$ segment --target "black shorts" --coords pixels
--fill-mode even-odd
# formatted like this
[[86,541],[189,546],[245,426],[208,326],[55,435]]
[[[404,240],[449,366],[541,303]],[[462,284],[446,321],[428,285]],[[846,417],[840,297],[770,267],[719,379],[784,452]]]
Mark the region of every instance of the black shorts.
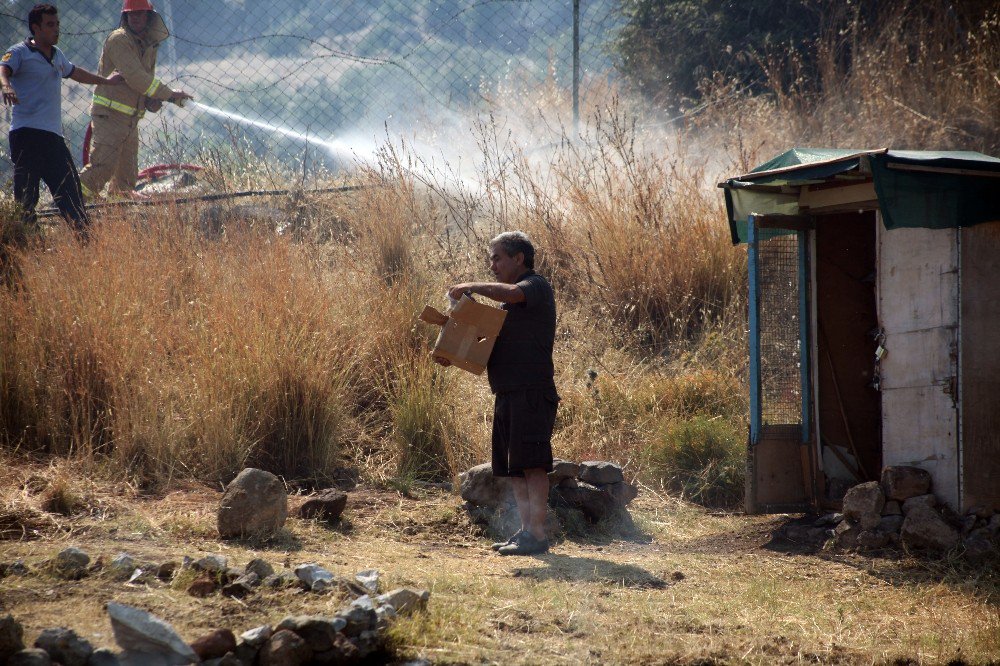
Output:
[[554,388],[535,388],[495,394],[495,406],[492,435],[492,467],[494,476],[524,476],[524,469],[542,468],[549,473],[553,468],[551,440],[559,398]]

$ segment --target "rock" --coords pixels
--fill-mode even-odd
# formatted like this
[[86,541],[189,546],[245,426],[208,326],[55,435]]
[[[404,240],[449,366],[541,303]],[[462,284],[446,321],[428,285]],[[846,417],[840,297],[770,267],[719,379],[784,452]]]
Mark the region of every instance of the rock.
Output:
[[279,630],[273,634],[259,653],[260,666],[300,666],[311,659],[312,654],[305,640],[290,630]]
[[323,592],[330,588],[334,583],[334,577],[332,573],[315,564],[303,564],[295,567],[294,572],[295,576],[299,579],[306,588],[315,592]]
[[381,639],[377,630],[371,629],[363,631],[351,641],[356,647],[358,658],[363,659],[377,650],[381,643]]
[[23,629],[19,622],[16,621],[12,615],[9,614],[0,619],[0,663],[3,663],[5,659],[11,655],[24,649],[25,647],[23,640]]
[[556,488],[579,488],[579,481],[575,478],[565,478],[560,481],[556,486]]
[[302,615],[285,617],[276,627],[277,631],[287,630],[293,632],[304,640],[312,652],[325,652],[332,649],[335,644],[335,638],[346,625],[346,621],[338,617],[330,618]]
[[244,569],[244,573],[255,573],[261,581],[274,573],[273,567],[265,560],[259,558],[255,558],[248,562]]
[[881,485],[886,499],[892,500],[903,501],[916,496],[929,493],[931,488],[931,477],[928,471],[917,467],[909,466],[888,466],[883,469],[881,477]]
[[173,561],[169,561],[161,564],[157,567],[156,574],[157,578],[162,581],[168,582],[173,578],[174,574],[178,567],[177,563]]
[[107,607],[116,643],[128,654],[126,658],[131,659],[137,654],[151,655],[150,662],[160,656],[168,664],[187,664],[198,659],[197,654],[181,638],[168,623],[145,611],[115,602],[108,602]]
[[556,458],[553,461],[553,470],[548,474],[550,486],[558,485],[562,481],[566,479],[575,479],[578,475],[580,471],[580,465],[576,463]]
[[29,648],[14,653],[9,657],[5,663],[8,666],[49,666],[53,663],[51,657],[45,650],[38,648]]
[[257,574],[251,572],[243,575],[232,582],[224,586],[221,591],[224,596],[241,599],[253,593],[256,588],[260,586],[260,580]]
[[609,492],[619,505],[620,507],[624,508],[633,500],[638,496],[638,488],[635,486],[626,482],[619,482],[600,486],[601,489]]
[[120,666],[120,662],[118,657],[112,650],[105,648],[99,648],[91,654],[86,666]]
[[889,545],[890,541],[890,537],[888,533],[881,531],[877,530],[862,530],[857,534],[856,543],[859,548],[871,550],[883,548]]
[[857,547],[858,536],[862,530],[859,525],[846,518],[840,522],[834,530],[834,538],[837,546],[846,549],[852,549]]
[[887,500],[884,505],[882,511],[882,516],[902,515],[902,511],[900,502],[896,500]]
[[568,506],[581,510],[588,519],[595,522],[617,514],[621,510],[619,504],[609,492],[583,482],[578,482],[578,486],[574,488],[562,488],[558,487],[554,490]]
[[964,556],[969,563],[978,567],[986,564],[998,555],[998,551],[997,547],[991,540],[988,535],[988,530],[978,530],[963,538]]
[[232,631],[228,629],[218,629],[200,637],[191,643],[191,647],[201,660],[214,659],[224,657],[228,652],[232,652],[236,650],[236,638]]
[[303,583],[293,572],[285,570],[279,573],[268,575],[262,582],[262,586],[270,588],[276,588],[297,586]]
[[252,646],[258,648],[262,647],[272,635],[272,628],[268,625],[263,625],[243,632],[238,639],[244,643]]
[[287,496],[284,485],[278,477],[268,472],[252,468],[245,468],[227,487],[220,504],[217,523],[220,536],[226,538],[245,536],[270,536],[282,528],[288,515],[287,504]]
[[393,607],[395,611],[401,615],[407,615],[425,608],[430,596],[430,592],[426,590],[416,590],[409,588],[398,588],[376,598],[379,603],[386,604]]
[[843,513],[829,513],[819,517],[814,523],[814,526],[819,527],[834,526],[840,523],[843,519]]
[[203,598],[207,597],[214,593],[218,587],[218,583],[217,578],[204,574],[194,580],[187,588],[187,593],[194,597]]
[[978,505],[968,509],[967,513],[974,515],[979,519],[988,520],[994,515],[994,511],[992,508],[985,505]]
[[962,534],[967,534],[976,528],[977,521],[980,520],[973,514],[965,514],[961,520],[961,530]]
[[922,506],[933,509],[937,504],[937,498],[932,494],[926,494],[922,495],[914,496],[903,501],[902,508],[903,515],[907,515],[913,507]]
[[947,524],[941,516],[931,507],[924,505],[915,505],[906,511],[906,516],[901,527],[900,533],[904,544],[909,547],[937,551],[945,551],[957,545],[960,537],[957,531]]
[[228,561],[226,557],[219,555],[209,555],[192,562],[191,567],[197,571],[205,572],[216,577],[222,576],[228,569]]
[[879,483],[872,481],[853,486],[848,490],[843,499],[843,514],[849,519],[858,522],[863,530],[873,530],[880,522],[881,512],[885,502],[885,497]]
[[374,605],[371,599],[366,596],[352,602],[347,609],[338,612],[337,617],[343,619],[346,623],[342,630],[345,635],[349,637],[356,637],[362,632],[375,628],[378,618],[374,609]]
[[902,515],[884,515],[881,520],[877,528],[878,531],[886,533],[897,533],[900,531],[904,518]]
[[357,573],[354,578],[369,592],[373,594],[378,592],[379,576],[379,572],[374,569],[367,569]]
[[221,657],[202,661],[202,666],[246,666],[246,662],[235,652],[228,652]]
[[298,516],[302,518],[314,518],[332,524],[338,520],[346,507],[348,497],[346,493],[331,488],[320,492],[306,501],[298,510]]
[[65,666],[85,666],[93,650],[93,646],[86,640],[78,636],[73,630],[66,628],[50,628],[42,631],[34,643],[34,647],[44,650],[55,661]]
[[610,462],[600,461],[585,461],[580,464],[580,470],[577,476],[579,480],[589,483],[596,486],[623,482],[624,478],[621,466]]
[[351,664],[355,663],[364,655],[355,644],[343,635],[338,633],[334,638],[332,647],[328,650],[314,653],[312,659],[312,663],[321,664]]
[[487,463],[472,468],[460,475],[460,494],[463,499],[477,506],[496,507],[502,504],[513,502],[513,496],[509,481],[506,477],[494,477],[491,464]]
[[53,571],[62,578],[74,580],[84,577],[87,573],[87,566],[90,562],[90,558],[88,554],[80,549],[75,547],[69,547],[58,553],[52,562]]
[[123,580],[129,579],[133,574],[136,568],[135,560],[131,556],[123,552],[115,556],[108,568],[109,573],[116,579]]
[[989,520],[987,526],[993,538],[1000,536],[1000,513],[995,513]]

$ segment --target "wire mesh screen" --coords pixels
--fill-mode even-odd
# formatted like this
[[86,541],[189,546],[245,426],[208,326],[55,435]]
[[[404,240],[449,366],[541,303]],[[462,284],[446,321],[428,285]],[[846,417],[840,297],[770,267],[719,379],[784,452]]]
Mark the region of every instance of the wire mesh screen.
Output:
[[[541,104],[571,104],[574,8],[572,0],[431,0],[412,2],[368,0],[350,2],[235,0],[152,0],[172,35],[158,48],[157,77],[172,88],[192,93],[198,103],[179,108],[170,104],[140,121],[140,165],[175,160],[179,153],[235,139],[249,143],[255,151],[282,160],[299,160],[312,145],[312,159],[337,164],[388,133],[427,132],[452,117],[504,106],[527,115]],[[120,24],[122,0],[78,0],[59,4],[61,31],[59,46],[73,63],[96,72],[105,37]],[[579,7],[580,97],[592,90],[606,90],[611,67],[607,48],[620,20],[613,0],[581,0]],[[80,159],[93,88],[68,81],[63,87],[64,132],[75,156]],[[28,36],[27,13],[36,0],[8,0],[0,6],[0,34],[4,48]]]
[[798,240],[796,235],[781,235],[769,238],[762,233],[762,238],[758,243],[758,263],[761,395],[762,423],[772,425],[801,425],[801,403],[802,397],[801,378],[799,293]]

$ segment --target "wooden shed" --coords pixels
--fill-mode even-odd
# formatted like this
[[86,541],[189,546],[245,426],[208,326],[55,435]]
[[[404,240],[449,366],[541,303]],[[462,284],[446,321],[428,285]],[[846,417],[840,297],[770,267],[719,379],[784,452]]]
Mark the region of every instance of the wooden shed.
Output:
[[838,506],[847,488],[862,481],[878,479],[885,465],[913,465],[931,473],[935,495],[957,511],[985,505],[1000,512],[1000,159],[973,152],[813,149],[792,149],[749,172],[722,182],[734,242],[748,246],[751,423],[749,436],[746,505],[750,512],[783,512]]

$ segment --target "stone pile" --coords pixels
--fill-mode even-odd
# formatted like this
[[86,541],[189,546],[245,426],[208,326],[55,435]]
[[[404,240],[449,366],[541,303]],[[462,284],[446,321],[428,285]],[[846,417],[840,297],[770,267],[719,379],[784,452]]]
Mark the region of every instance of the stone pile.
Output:
[[[624,480],[622,468],[617,464],[601,461],[586,461],[579,463],[556,459],[553,470],[549,475],[549,506],[560,511],[579,512],[588,522],[597,522],[607,519],[628,519],[627,506],[638,494],[638,488]],[[472,518],[478,522],[492,524],[500,531],[509,531],[515,515],[513,494],[507,477],[493,477],[491,465],[487,463],[472,468],[460,475],[460,493]]]
[[851,487],[844,496],[842,513],[823,516],[812,526],[794,526],[785,535],[794,540],[824,540],[830,537],[837,548],[871,550],[903,547],[909,550],[943,554],[959,547],[970,562],[978,564],[997,556],[1000,551],[1000,514],[983,507],[973,507],[962,517],[937,499],[932,490],[931,475],[924,469],[908,466],[890,466],[883,470],[881,481],[866,482]]
[[[105,567],[101,558],[91,566],[89,554],[69,547],[43,565],[50,573],[74,579],[104,571],[115,580],[128,580],[127,584],[149,584],[169,569],[173,578],[188,570],[197,575],[187,592],[202,597],[209,584],[193,589],[199,581],[212,579],[211,591],[238,596],[257,587],[244,579],[257,579],[262,584],[295,585],[318,595],[337,587],[354,599],[330,617],[309,615],[289,616],[274,626],[255,627],[237,636],[228,628],[218,628],[188,644],[166,622],[138,608],[112,602],[106,605],[115,639],[121,652],[95,648],[72,630],[62,627],[43,630],[31,648],[24,645],[22,626],[10,615],[0,619],[0,664],[62,664],[66,666],[136,666],[154,664],[206,663],[215,666],[297,666],[301,664],[352,664],[368,658],[385,649],[385,631],[395,618],[425,609],[430,592],[403,588],[378,595],[379,577],[377,570],[361,570],[352,580],[337,577],[315,564],[298,565],[293,571],[275,574],[269,563],[255,558],[240,571],[229,568],[224,556],[208,556],[195,561],[187,557],[181,565],[172,568],[161,565],[139,565],[131,575],[127,569],[136,563],[128,554],[121,554]],[[0,573],[7,575],[32,575],[32,571],[20,561],[0,566]],[[151,574],[148,578],[134,575],[145,566]],[[238,578],[227,585],[218,584],[236,574]],[[243,578],[239,591],[233,588]]]

